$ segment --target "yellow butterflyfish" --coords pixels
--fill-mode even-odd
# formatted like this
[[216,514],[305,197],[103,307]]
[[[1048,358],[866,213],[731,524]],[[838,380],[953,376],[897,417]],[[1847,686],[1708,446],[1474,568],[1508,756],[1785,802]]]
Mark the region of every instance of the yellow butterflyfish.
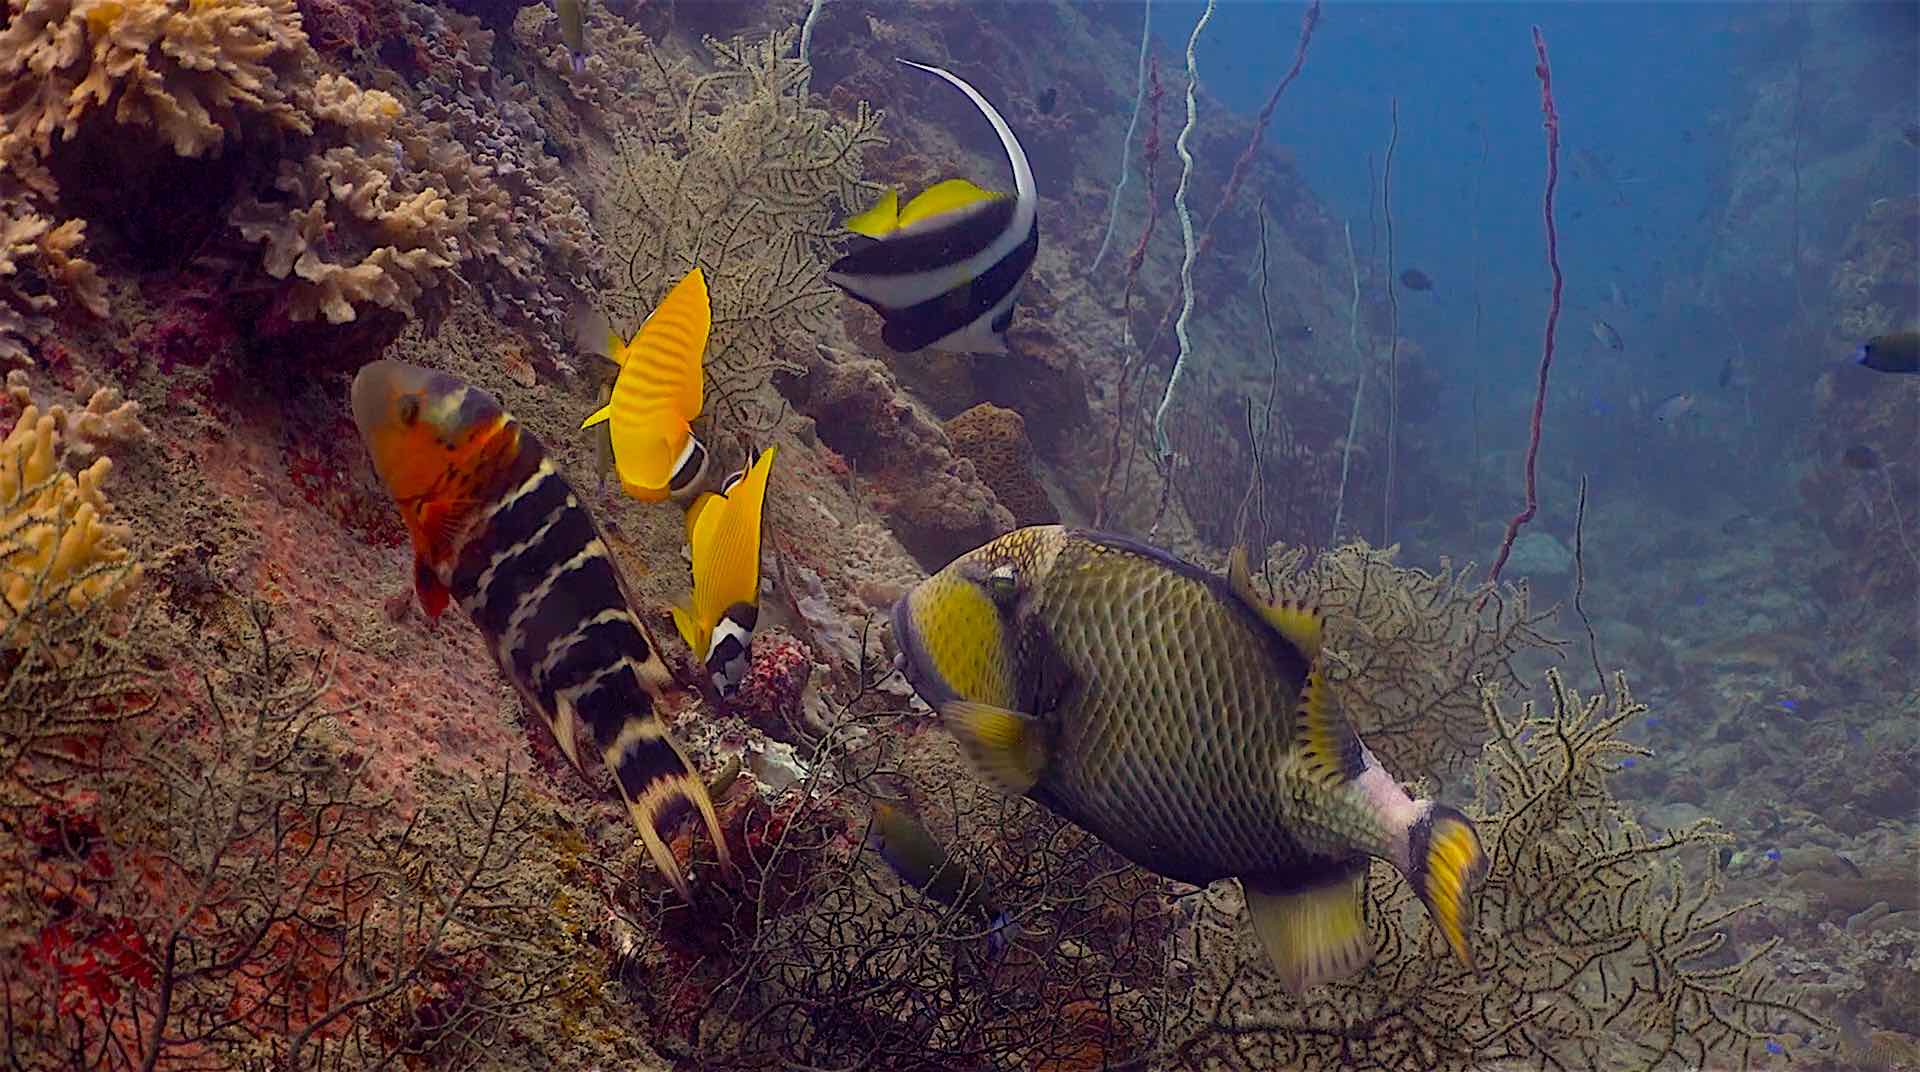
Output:
[[716,689],[724,696],[735,696],[746,674],[758,611],[762,525],[766,491],[776,448],[770,447],[753,459],[745,470],[730,477],[721,491],[701,494],[687,513],[688,539],[692,557],[693,589],[690,604],[674,607],[673,618],[684,641],[702,659]]
[[625,492],[642,501],[684,500],[697,494],[708,464],[708,451],[690,428],[703,406],[703,361],[711,327],[710,297],[703,273],[697,266],[663,298],[630,340],[619,347],[613,356],[621,366],[609,403],[583,421],[582,429],[609,422],[615,467]]

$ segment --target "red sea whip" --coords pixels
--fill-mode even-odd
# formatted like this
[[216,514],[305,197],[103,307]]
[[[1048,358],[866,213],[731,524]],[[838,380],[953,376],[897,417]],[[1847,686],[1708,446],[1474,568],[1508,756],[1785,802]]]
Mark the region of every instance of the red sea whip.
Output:
[[1489,583],[1497,581],[1520,528],[1534,517],[1538,507],[1536,472],[1550,367],[1553,359],[1555,332],[1561,308],[1563,277],[1557,256],[1557,232],[1553,212],[1558,173],[1557,152],[1559,145],[1558,117],[1551,91],[1551,74],[1546,43],[1539,27],[1535,25],[1531,30],[1537,57],[1536,74],[1540,81],[1543,123],[1547,136],[1547,165],[1544,207],[1548,259],[1553,279],[1542,358],[1538,370],[1536,398],[1532,409],[1529,446],[1525,456],[1525,506],[1508,521],[1502,545],[1488,576]]

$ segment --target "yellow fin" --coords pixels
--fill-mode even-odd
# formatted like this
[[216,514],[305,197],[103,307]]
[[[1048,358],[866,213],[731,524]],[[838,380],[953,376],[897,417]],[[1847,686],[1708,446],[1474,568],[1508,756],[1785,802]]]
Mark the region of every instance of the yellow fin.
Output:
[[898,193],[889,188],[873,206],[847,219],[845,226],[851,232],[878,239],[891,233],[898,227]]
[[621,367],[609,405],[615,459],[623,484],[664,491],[691,434],[690,422],[701,413],[703,402],[703,362],[711,327],[710,297],[702,271],[696,267],[664,297],[621,353]]
[[996,706],[965,701],[952,701],[941,705],[940,712],[949,731],[954,735],[969,763],[987,780],[1009,794],[1024,795],[1036,784],[1048,761],[1047,748],[1037,724],[1030,716]]
[[984,202],[1005,197],[1006,195],[986,190],[962,178],[954,178],[937,183],[923,191],[899,211],[896,227],[902,230],[940,216],[974,207]]
[[1303,653],[1309,663],[1317,662],[1322,648],[1324,632],[1324,614],[1320,609],[1296,600],[1284,599],[1269,601],[1259,595],[1252,582],[1245,545],[1236,545],[1230,553],[1228,578],[1230,587],[1241,600],[1257,612],[1276,630]]
[[1295,994],[1349,976],[1364,966],[1374,954],[1372,936],[1364,918],[1367,866],[1365,860],[1329,872],[1304,885],[1275,886],[1252,879],[1241,880],[1247,908],[1256,934],[1287,990]]
[[600,408],[583,421],[580,428],[584,429],[608,421],[611,416],[612,408],[610,404]]
[[1467,939],[1472,923],[1471,893],[1484,873],[1488,861],[1474,825],[1464,813],[1449,805],[1434,803],[1425,817],[1415,822],[1416,831],[1423,825],[1426,831],[1424,859],[1410,861],[1409,879],[1450,949],[1467,968],[1475,969]]
[[698,658],[705,657],[711,633],[711,623],[701,623],[695,618],[691,609],[683,605],[676,605],[671,608],[673,620],[682,639]]
[[1321,673],[1317,669],[1309,672],[1301,692],[1295,714],[1295,746],[1299,754],[1301,770],[1313,781],[1324,786],[1335,787],[1359,776],[1365,769],[1363,748],[1355,731],[1335,707]]
[[[688,522],[693,576],[692,614],[708,634],[728,608],[736,603],[759,604],[761,540],[765,495],[776,448],[768,447],[726,495],[704,494],[689,512]],[[705,657],[704,645],[695,651]]]

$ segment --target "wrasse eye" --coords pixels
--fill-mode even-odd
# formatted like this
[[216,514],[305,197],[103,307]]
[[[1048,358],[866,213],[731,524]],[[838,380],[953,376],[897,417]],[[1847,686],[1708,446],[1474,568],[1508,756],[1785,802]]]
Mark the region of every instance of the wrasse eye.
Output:
[[398,414],[402,423],[408,426],[414,425],[418,420],[421,409],[420,399],[414,395],[408,395],[401,399],[398,406]]

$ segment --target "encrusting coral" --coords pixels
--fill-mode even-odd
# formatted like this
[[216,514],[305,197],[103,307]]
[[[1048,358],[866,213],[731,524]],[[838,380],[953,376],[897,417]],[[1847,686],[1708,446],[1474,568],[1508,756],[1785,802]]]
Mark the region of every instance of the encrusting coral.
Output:
[[[125,582],[138,578],[139,565],[129,563],[129,526],[105,520],[110,508],[100,487],[113,468],[111,459],[102,455],[76,474],[63,469],[59,430],[68,420],[61,406],[44,412],[29,403],[11,433],[0,444],[0,647],[20,648],[30,641],[39,609],[57,605],[81,612],[99,600],[122,601],[130,589]],[[95,425],[116,412],[131,418],[124,409],[114,410],[110,394],[95,394],[103,405],[87,409]]]
[[977,474],[1014,517],[1017,526],[1058,523],[1060,516],[1038,478],[1033,446],[1027,435],[1025,421],[1016,411],[983,402],[946,421],[944,427],[956,456],[972,461]]

